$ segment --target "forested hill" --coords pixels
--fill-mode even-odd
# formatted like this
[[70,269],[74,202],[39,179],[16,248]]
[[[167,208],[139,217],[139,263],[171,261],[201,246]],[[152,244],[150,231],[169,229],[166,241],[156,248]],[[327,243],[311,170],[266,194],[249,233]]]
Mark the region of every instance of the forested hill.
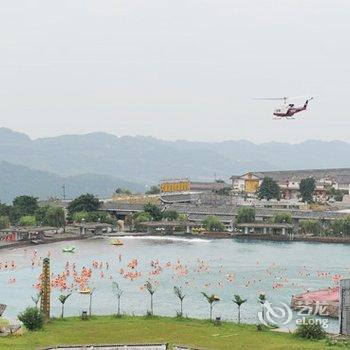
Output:
[[134,191],[143,191],[144,187],[140,185],[109,176],[93,174],[86,174],[64,177],[47,172],[37,170],[33,170],[23,166],[15,165],[5,162],[0,162],[0,202],[10,203],[15,196],[27,194],[44,199],[51,197],[57,197],[61,198],[63,190],[61,186],[65,185],[66,189],[67,198],[73,198],[81,194],[89,192],[104,197],[110,197],[117,187],[128,188]]
[[[83,135],[67,135],[33,140],[26,135],[4,128],[0,128],[0,160],[29,168],[27,171],[40,170],[51,174],[39,173],[48,180],[57,178],[56,188],[62,187],[62,176],[76,176],[84,174],[85,179],[72,177],[72,188],[92,186],[91,192],[107,193],[113,182],[130,181],[130,187],[142,187],[157,183],[161,178],[186,177],[196,180],[213,180],[215,176],[227,180],[230,176],[250,171],[339,167],[350,167],[350,143],[338,141],[327,142],[323,141],[308,141],[298,144],[291,144],[274,142],[258,144],[243,140],[212,143],[204,142],[174,141],[174,142],[139,136],[134,137],[128,136],[119,137],[105,133],[94,133]],[[29,174],[25,183],[21,184],[14,182],[11,188],[17,191],[32,187]],[[7,190],[0,183],[0,192],[4,195]],[[42,186],[43,195],[50,193]]]

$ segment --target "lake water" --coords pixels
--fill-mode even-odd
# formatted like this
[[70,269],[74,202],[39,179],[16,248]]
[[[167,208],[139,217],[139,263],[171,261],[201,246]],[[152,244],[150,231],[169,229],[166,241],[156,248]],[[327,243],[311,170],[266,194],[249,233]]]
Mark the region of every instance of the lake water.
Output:
[[[34,305],[30,297],[37,292],[34,286],[41,272],[41,260],[49,254],[51,258],[51,272],[55,275],[63,272],[68,261],[70,272],[74,262],[76,270],[79,274],[83,266],[92,268],[92,276],[88,283],[89,287],[96,288],[93,298],[93,314],[110,314],[116,312],[117,303],[112,290],[112,281],[117,281],[124,291],[121,304],[122,311],[129,314],[144,315],[149,308],[150,300],[148,292],[142,287],[149,278],[158,285],[154,298],[154,312],[160,315],[175,315],[180,306],[173,292],[173,285],[182,286],[186,296],[184,302],[184,313],[190,317],[207,318],[209,313],[208,303],[200,292],[219,295],[221,301],[214,305],[214,315],[229,320],[236,320],[237,312],[232,300],[235,293],[249,300],[242,307],[242,322],[257,323],[257,315],[260,310],[260,306],[257,300],[258,293],[264,292],[271,303],[285,302],[289,305],[291,296],[305,291],[324,288],[335,285],[332,278],[336,275],[350,277],[350,245],[289,242],[267,242],[229,239],[213,240],[160,237],[123,237],[124,246],[113,246],[110,238],[91,239],[80,241],[55,243],[8,250],[0,250],[0,302],[8,305],[4,316],[14,320],[17,314],[29,305]],[[79,294],[76,289],[66,303],[66,315],[79,315],[83,309],[88,309],[89,296]],[[60,304],[57,299],[60,292],[58,288],[54,288],[52,294],[52,316],[60,316]],[[76,247],[75,253],[63,253],[62,248],[72,245]],[[127,277],[127,273],[136,271],[141,275],[132,281]],[[337,320],[330,320],[329,330],[337,330]],[[133,269],[127,266],[132,259],[137,259],[137,266]],[[15,268],[4,268],[6,260],[10,266],[12,260],[16,264]],[[97,261],[98,268],[92,267],[92,261]],[[68,285],[74,280],[69,276]]]

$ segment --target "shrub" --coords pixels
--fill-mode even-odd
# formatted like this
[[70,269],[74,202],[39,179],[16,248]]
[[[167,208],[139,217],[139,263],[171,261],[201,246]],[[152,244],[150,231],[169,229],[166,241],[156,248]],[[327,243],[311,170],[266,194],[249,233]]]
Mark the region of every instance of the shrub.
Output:
[[140,224],[142,222],[148,222],[152,220],[152,218],[150,214],[145,212],[138,212],[140,213],[135,213],[133,216],[133,218],[136,230],[137,229],[141,229]]
[[42,329],[44,324],[44,319],[38,308],[34,307],[28,307],[27,309],[18,315],[18,318],[24,325],[29,331],[33,331]]
[[321,234],[323,230],[321,222],[317,220],[313,220],[310,219],[306,220],[301,220],[299,224],[300,226],[300,228],[303,233],[307,233],[316,234],[316,235]]
[[334,220],[330,223],[331,230],[333,234],[338,235],[350,235],[350,216],[345,216],[347,217],[339,218],[338,218]]
[[182,213],[181,212],[178,216],[178,219],[176,220],[180,221],[185,222],[183,221],[188,221],[188,214]]
[[261,332],[270,330],[270,327],[266,326],[262,324],[256,324],[256,328],[258,332]]
[[154,316],[152,312],[153,311],[147,310],[145,317],[146,318],[150,318],[154,317]]
[[168,220],[169,221],[176,221],[178,219],[179,215],[177,211],[175,210],[168,210],[164,212],[163,217],[163,218]]
[[288,223],[286,224],[291,224],[292,222],[292,215],[289,213],[278,213],[273,216],[273,223],[279,224]]
[[295,333],[297,337],[308,339],[312,339],[316,340],[323,339],[326,337],[326,333],[322,325],[318,320],[314,319],[306,319],[305,322],[301,323],[297,328]]
[[219,231],[224,231],[225,229],[225,227],[216,216],[211,215],[207,215],[202,221],[202,223],[205,229],[212,232]]
[[84,220],[86,222],[98,222],[111,224],[115,224],[115,219],[113,218],[109,215],[105,213],[101,212],[93,211],[94,212],[80,211],[82,212],[77,212],[73,214],[73,221],[79,223],[80,223]]

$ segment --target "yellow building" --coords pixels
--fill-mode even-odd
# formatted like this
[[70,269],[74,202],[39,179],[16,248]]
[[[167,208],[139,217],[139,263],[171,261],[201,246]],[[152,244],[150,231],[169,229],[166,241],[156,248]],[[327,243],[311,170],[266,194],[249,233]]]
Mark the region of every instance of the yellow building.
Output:
[[253,173],[246,173],[246,174],[239,176],[235,176],[231,177],[233,188],[234,191],[247,193],[248,194],[255,194],[258,189],[261,183],[262,179],[261,177],[256,175]]
[[161,184],[160,186],[161,190],[162,193],[181,192],[185,192],[190,191],[190,181],[186,179],[182,180],[164,180]]
[[245,192],[248,193],[254,193],[258,190],[259,186],[259,179],[255,177],[251,174],[247,174],[247,178],[244,179],[244,184]]

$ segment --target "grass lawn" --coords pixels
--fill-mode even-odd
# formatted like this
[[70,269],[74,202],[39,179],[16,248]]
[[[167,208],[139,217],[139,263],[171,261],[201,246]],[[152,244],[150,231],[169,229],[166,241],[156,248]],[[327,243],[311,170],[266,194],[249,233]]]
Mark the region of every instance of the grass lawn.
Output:
[[155,317],[150,318],[140,317],[126,317],[118,318],[111,316],[101,316],[85,321],[78,318],[55,319],[46,325],[44,330],[37,332],[25,332],[21,335],[0,338],[0,350],[28,350],[57,345],[72,344],[135,343],[143,343],[147,342],[156,343],[184,344],[211,350],[231,350],[235,349],[252,350],[278,349],[282,350],[321,349],[327,348],[325,341],[303,341],[290,334],[278,333],[270,331],[257,332],[255,325],[241,325],[230,323],[224,323],[220,326],[215,326],[208,321],[202,320]]

